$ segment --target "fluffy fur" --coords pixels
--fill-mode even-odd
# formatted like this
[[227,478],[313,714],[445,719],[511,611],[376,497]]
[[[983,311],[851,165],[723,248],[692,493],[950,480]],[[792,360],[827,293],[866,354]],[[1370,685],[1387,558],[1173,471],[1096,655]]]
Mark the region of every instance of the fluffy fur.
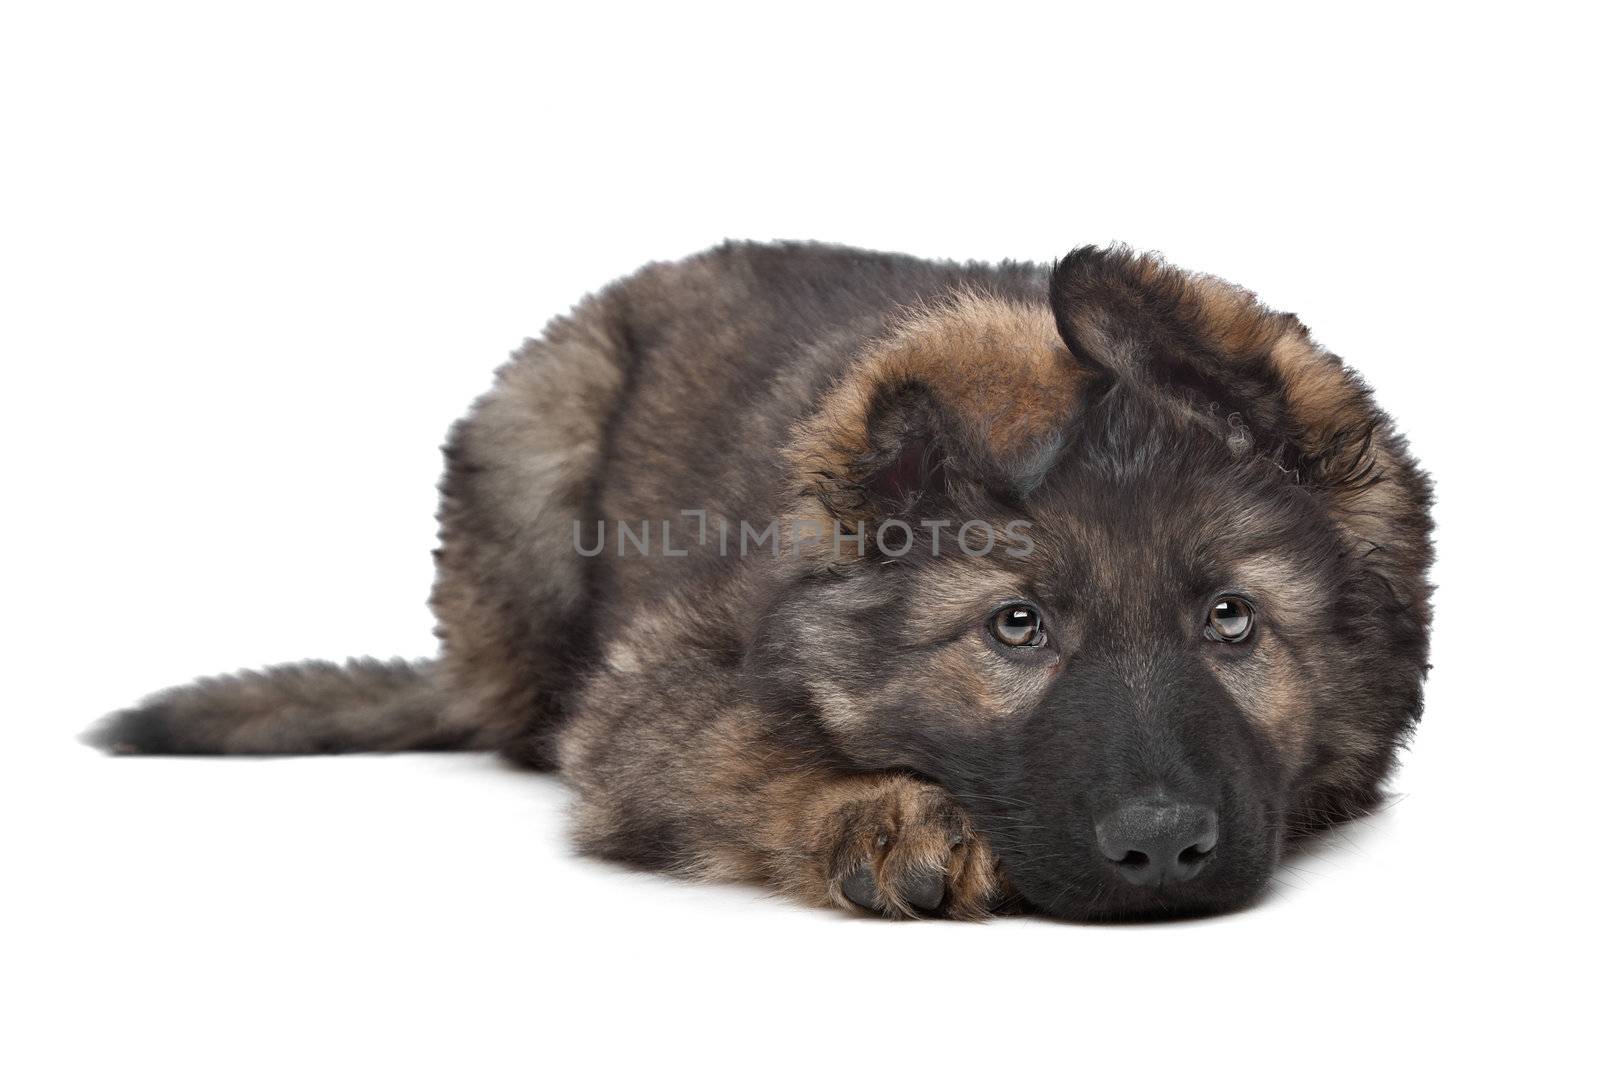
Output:
[[[646,868],[764,884],[803,901],[883,914],[976,917],[1010,906],[1087,919],[1219,910],[1247,903],[1267,880],[1287,839],[1367,809],[1419,714],[1428,645],[1429,485],[1363,383],[1289,315],[1266,310],[1245,290],[1121,249],[1079,249],[1052,267],[937,263],[828,246],[729,244],[679,263],[652,265],[587,300],[516,354],[448,440],[435,594],[440,657],[425,664],[308,664],[214,679],[162,693],[97,725],[91,740],[122,753],[301,753],[491,747],[530,767],[559,770],[578,792],[574,834],[586,851]],[[1215,813],[1218,837],[1197,878],[1151,887],[1118,876],[1097,838],[1098,820],[1133,796],[1177,797]],[[1206,639],[1206,609],[1224,594],[1248,597],[1256,627],[1239,645]],[[1023,649],[998,642],[989,622],[998,608],[1024,602],[1041,613],[1046,640]],[[986,552],[954,542],[967,529],[999,531]],[[739,552],[742,522],[773,539]]]

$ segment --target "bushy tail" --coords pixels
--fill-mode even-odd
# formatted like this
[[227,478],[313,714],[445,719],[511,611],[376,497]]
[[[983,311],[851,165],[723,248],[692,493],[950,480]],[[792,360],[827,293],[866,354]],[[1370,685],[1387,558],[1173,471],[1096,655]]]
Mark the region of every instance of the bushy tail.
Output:
[[341,665],[323,661],[311,661],[204,679],[155,694],[132,709],[116,712],[94,725],[82,739],[115,754],[311,754],[365,751],[436,750],[475,747],[475,730],[449,719],[449,707],[434,663],[356,659]]

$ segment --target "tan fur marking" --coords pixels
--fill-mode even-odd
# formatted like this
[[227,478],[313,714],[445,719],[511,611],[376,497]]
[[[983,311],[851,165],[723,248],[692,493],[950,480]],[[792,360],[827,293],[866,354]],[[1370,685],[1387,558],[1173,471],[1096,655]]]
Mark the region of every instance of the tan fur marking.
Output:
[[1312,701],[1304,688],[1307,681],[1288,656],[1287,650],[1271,636],[1263,635],[1257,654],[1248,661],[1207,660],[1207,666],[1264,732],[1268,740],[1291,769],[1297,772],[1306,762],[1315,725],[1311,720]]
[[1233,571],[1244,592],[1261,603],[1271,617],[1268,624],[1292,631],[1304,630],[1311,616],[1325,604],[1330,592],[1311,579],[1294,560],[1272,553],[1266,553],[1241,560],[1233,565]]
[[1208,666],[1258,724],[1289,765],[1296,769],[1304,763],[1315,724],[1310,720],[1316,703],[1313,698],[1315,664],[1294,661],[1280,637],[1307,633],[1319,612],[1325,608],[1330,592],[1308,578],[1292,559],[1270,552],[1237,561],[1233,572],[1242,592],[1250,596],[1262,613],[1257,654],[1244,661],[1208,660]]

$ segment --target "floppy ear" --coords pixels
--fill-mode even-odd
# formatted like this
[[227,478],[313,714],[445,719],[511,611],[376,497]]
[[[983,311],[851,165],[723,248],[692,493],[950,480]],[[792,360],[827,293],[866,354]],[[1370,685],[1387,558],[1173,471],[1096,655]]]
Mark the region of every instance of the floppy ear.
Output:
[[1076,360],[1105,379],[1118,378],[1153,384],[1186,397],[1198,408],[1218,407],[1224,417],[1235,412],[1245,416],[1256,436],[1290,439],[1283,383],[1273,367],[1273,347],[1287,335],[1303,340],[1307,333],[1293,316],[1272,312],[1258,304],[1251,293],[1218,279],[1181,272],[1152,255],[1137,255],[1122,247],[1105,250],[1092,247],[1079,248],[1057,263],[1051,275],[1050,304],[1058,329]]
[[1330,512],[1355,552],[1372,557],[1372,567],[1405,591],[1412,602],[1426,604],[1424,573],[1431,556],[1428,484],[1362,380],[1335,356],[1318,346],[1295,316],[1263,307],[1251,292],[1216,278],[1179,271],[1155,256],[1139,256],[1122,247],[1105,250],[1089,247],[1074,251],[1054,266],[1049,299],[1058,330],[1076,360],[1090,373],[1184,398],[1195,412],[1224,432],[1232,416],[1304,486],[1325,493]]

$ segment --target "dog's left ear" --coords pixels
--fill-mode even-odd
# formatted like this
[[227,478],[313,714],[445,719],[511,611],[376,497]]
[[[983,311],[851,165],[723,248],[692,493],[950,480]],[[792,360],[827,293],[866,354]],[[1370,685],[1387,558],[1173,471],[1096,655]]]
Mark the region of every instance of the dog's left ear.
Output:
[[1357,553],[1373,554],[1373,567],[1420,599],[1425,599],[1418,563],[1428,558],[1430,488],[1364,383],[1335,356],[1317,345],[1297,317],[1264,307],[1251,292],[1213,277],[1179,271],[1156,256],[1135,254],[1126,249],[1085,247],[1057,262],[1050,279],[1049,302],[1059,331],[1077,363],[1102,380],[1152,385],[1164,394],[1185,397],[1202,418],[1215,418],[1220,429],[1233,416],[1303,485],[1326,494],[1331,513]]
[[[1050,306],[1061,335],[1078,363],[1105,379],[1146,381],[1226,415],[1240,413],[1256,434],[1297,445],[1311,423],[1294,424],[1291,409],[1298,398],[1289,395],[1296,382],[1345,375],[1337,360],[1315,347],[1296,317],[1264,308],[1250,292],[1216,278],[1179,271],[1153,255],[1138,255],[1124,248],[1099,249],[1091,246],[1077,249],[1056,264],[1050,279]],[[1326,420],[1304,403],[1304,412],[1320,429]]]

